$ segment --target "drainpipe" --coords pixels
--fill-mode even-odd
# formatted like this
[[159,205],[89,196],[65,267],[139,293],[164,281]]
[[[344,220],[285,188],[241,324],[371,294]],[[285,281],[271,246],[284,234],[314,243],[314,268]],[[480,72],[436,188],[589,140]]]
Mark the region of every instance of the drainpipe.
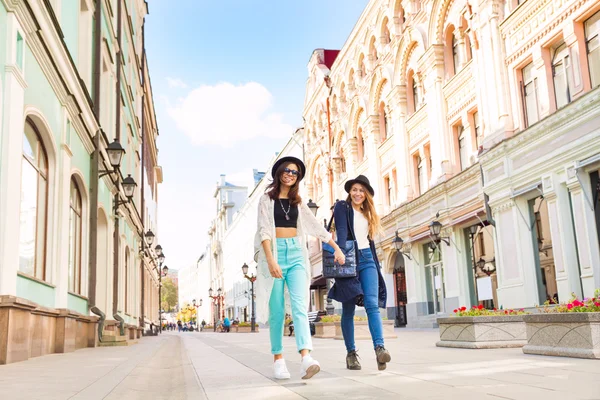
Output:
[[145,102],[145,88],[146,79],[145,74],[146,70],[145,65],[146,61],[145,42],[145,21],[142,25],[142,59],[141,66],[142,70],[141,77],[142,94],[141,101],[141,114],[141,145],[142,150],[141,153],[141,210],[142,232],[141,239],[143,253],[140,261],[141,293],[140,327],[145,328],[145,306],[144,302],[145,296],[145,270],[144,266],[145,262],[145,240],[144,236],[145,228],[145,178],[145,137],[146,133]]
[[[114,216],[115,220],[114,224],[113,247],[113,318],[120,322],[120,332],[121,336],[125,336],[125,322],[122,317],[118,314],[118,304],[119,264],[119,219],[118,215],[119,187],[117,179],[117,192],[114,196]],[[117,21],[118,51],[116,55],[117,80],[116,85],[116,110],[115,133],[116,137],[120,142],[121,112],[121,78],[122,38],[122,0],[118,0],[117,13]]]
[[[96,305],[97,251],[98,200],[99,175],[100,141],[102,134],[100,128],[96,133],[94,139],[94,150],[91,157],[90,180],[90,231],[89,229],[90,240],[88,286],[88,306],[91,312],[99,316],[98,329],[98,340],[102,343],[102,337],[105,315]],[[100,122],[100,103],[101,53],[102,33],[101,28],[102,6],[103,2],[99,1],[96,4],[94,26],[95,31],[94,40],[94,54],[95,60],[93,82],[93,110],[97,121]]]

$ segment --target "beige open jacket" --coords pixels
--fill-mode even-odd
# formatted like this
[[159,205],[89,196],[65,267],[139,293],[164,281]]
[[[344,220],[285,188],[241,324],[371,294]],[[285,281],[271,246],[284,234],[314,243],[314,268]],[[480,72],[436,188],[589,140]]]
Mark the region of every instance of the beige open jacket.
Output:
[[[265,253],[262,244],[263,240],[271,240],[271,248],[274,258],[278,257],[276,241],[276,231],[274,217],[274,202],[267,194],[263,194],[259,200],[257,228],[254,241],[255,257],[257,264],[256,297],[256,316],[258,322],[264,323],[268,322],[269,310],[268,306],[271,290],[273,286],[274,279],[270,274]],[[306,243],[306,235],[311,235],[325,242],[329,242],[331,238],[331,234],[319,222],[303,201],[298,208],[297,236],[300,240],[301,247],[303,251],[304,265],[308,282],[306,295],[308,296],[311,277],[311,268]]]

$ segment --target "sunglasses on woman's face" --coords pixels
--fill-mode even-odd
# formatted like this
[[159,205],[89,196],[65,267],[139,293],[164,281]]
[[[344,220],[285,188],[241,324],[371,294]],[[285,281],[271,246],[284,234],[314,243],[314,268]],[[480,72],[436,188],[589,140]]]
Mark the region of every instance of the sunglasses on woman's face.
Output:
[[292,176],[298,177],[299,175],[299,171],[287,168],[286,167],[283,171],[284,173],[294,175]]

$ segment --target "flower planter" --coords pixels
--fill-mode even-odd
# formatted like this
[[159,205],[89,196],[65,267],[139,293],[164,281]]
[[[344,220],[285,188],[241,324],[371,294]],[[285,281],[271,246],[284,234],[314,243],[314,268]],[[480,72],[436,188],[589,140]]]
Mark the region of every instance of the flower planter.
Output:
[[546,313],[524,316],[527,333],[527,343],[523,348],[523,353],[530,354],[583,358],[600,359],[600,311],[590,313]]
[[316,322],[315,325],[315,333],[314,337],[319,338],[334,338],[336,335],[336,331],[335,322]]
[[[240,326],[236,325],[235,328],[232,327],[231,331],[238,333],[251,333],[251,326]],[[259,331],[259,327],[257,323],[255,326],[255,332],[257,332]]]
[[[364,340],[371,339],[371,336],[368,325],[368,321],[354,321],[355,336],[355,340]],[[394,320],[383,320],[383,327],[384,339],[391,339],[398,338],[394,331]],[[334,322],[335,326],[335,340],[343,340],[343,336],[341,326],[341,321],[339,322]]]
[[440,341],[435,344],[439,347],[445,347],[475,349],[504,348],[523,347],[527,342],[524,315],[516,315],[514,316],[491,316],[469,317],[456,317],[438,318],[440,337]]

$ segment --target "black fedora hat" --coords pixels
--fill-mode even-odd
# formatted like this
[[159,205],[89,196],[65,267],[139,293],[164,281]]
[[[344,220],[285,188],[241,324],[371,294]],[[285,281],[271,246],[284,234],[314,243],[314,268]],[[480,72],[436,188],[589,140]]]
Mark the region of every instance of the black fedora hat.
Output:
[[359,175],[354,179],[350,180],[345,183],[344,188],[347,193],[350,193],[351,188],[353,184],[358,183],[362,185],[367,188],[367,189],[372,196],[374,196],[374,190],[370,184],[370,183],[367,177],[363,175]]
[[275,178],[276,172],[280,165],[281,165],[287,162],[293,163],[297,165],[299,169],[301,175],[298,179],[299,181],[303,179],[305,175],[306,171],[306,168],[304,163],[299,159],[295,157],[291,156],[287,156],[279,159],[273,165],[271,174],[274,180]]

